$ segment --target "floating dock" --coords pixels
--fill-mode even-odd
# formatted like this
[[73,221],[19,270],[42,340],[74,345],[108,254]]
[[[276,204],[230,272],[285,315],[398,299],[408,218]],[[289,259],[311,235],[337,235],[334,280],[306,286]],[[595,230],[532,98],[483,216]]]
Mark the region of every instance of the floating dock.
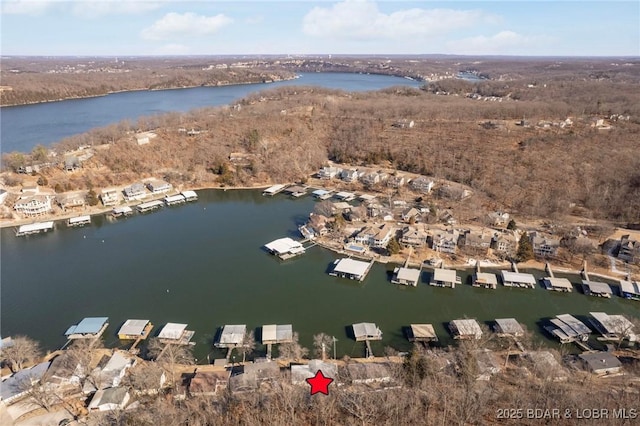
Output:
[[148,320],[128,319],[124,323],[119,330],[117,334],[120,340],[136,340],[141,338],[146,339],[150,333],[153,328],[153,324]]
[[339,192],[334,195],[335,198],[341,201],[348,202],[353,200],[357,197],[353,193],[341,191],[343,192]]
[[329,274],[329,275],[338,277],[361,281],[365,279],[374,262],[374,259],[369,262],[360,261],[349,258],[342,258],[333,262],[333,268]]
[[372,323],[358,323],[352,325],[355,341],[364,341],[366,345],[366,357],[374,357],[372,350],[370,342],[372,340],[382,340],[382,331],[378,328],[376,324]]
[[556,315],[558,316],[549,320],[551,325],[544,327],[550,334],[558,338],[561,343],[568,343],[581,341],[585,342],[588,340],[591,330],[583,323],[576,318],[568,314]]
[[535,288],[536,282],[535,277],[531,274],[515,272],[507,271],[501,271],[503,284],[504,286],[509,287],[531,288],[531,289]]
[[315,198],[322,200],[326,200],[332,197],[332,192],[327,190],[321,189],[319,189],[312,192],[312,196]]
[[167,323],[160,332],[157,337],[161,343],[167,344],[186,345],[195,345],[195,342],[189,341],[194,337],[195,332],[190,330],[186,330],[188,324],[172,323]]
[[590,312],[590,314],[593,318],[590,322],[601,335],[603,340],[608,340],[619,341],[624,339],[628,339],[631,341],[637,341],[640,336],[634,335],[634,324],[622,315],[609,315],[603,312]]
[[305,253],[305,249],[301,243],[290,238],[286,237],[272,241],[264,246],[270,253],[279,257],[280,259],[285,260],[292,258]]
[[262,334],[261,339],[263,344],[267,345],[267,359],[271,359],[272,349],[272,344],[293,343],[293,332],[291,324],[279,325],[271,324],[262,326]]
[[636,281],[631,281],[629,278],[625,280],[620,280],[620,288],[621,296],[627,299],[633,300],[640,301],[640,282]]
[[111,214],[114,218],[125,217],[129,216],[133,214],[133,210],[128,206],[124,206],[120,207],[117,207],[112,210]]
[[287,185],[281,184],[277,184],[279,185],[275,185],[268,188],[263,191],[263,195],[270,196],[272,196],[278,193],[283,191],[286,186]]
[[68,340],[83,339],[93,339],[97,340],[104,332],[108,326],[108,317],[87,317],[83,319],[76,325],[69,327],[65,333],[64,333]]
[[499,337],[519,337],[524,335],[524,329],[516,319],[512,318],[506,318],[502,319],[495,319],[495,330]]
[[433,272],[429,285],[433,286],[455,288],[455,284],[461,284],[461,278],[457,275],[457,271],[455,270],[439,268],[435,268]]
[[195,191],[187,190],[180,193],[182,194],[187,202],[196,201],[198,198],[197,194]]
[[449,323],[449,328],[455,340],[456,339],[475,339],[477,340],[481,338],[483,333],[481,328],[479,324],[476,320],[472,319],[457,319],[459,320],[454,320]]
[[163,206],[164,206],[164,202],[159,200],[154,200],[137,205],[136,208],[138,212],[143,213],[155,210]]
[[597,296],[598,297],[610,298],[613,293],[611,286],[607,283],[595,281],[591,281],[584,279],[586,280],[582,280],[582,288],[585,295]]
[[299,186],[295,185],[297,186],[290,186],[283,190],[286,193],[296,198],[302,197],[302,196],[306,194],[306,188]]
[[46,222],[39,222],[31,224],[25,225],[20,226],[16,232],[16,236],[24,236],[34,234],[42,233],[50,231],[54,229],[54,221],[48,221]]
[[85,216],[80,216],[68,219],[67,225],[71,227],[79,227],[87,225],[91,223],[91,217],[88,215],[83,215]]
[[432,324],[411,324],[408,330],[407,337],[409,341],[414,342],[422,342],[426,343],[431,342],[438,342],[438,338],[435,332],[435,330]]
[[416,287],[420,278],[421,270],[412,268],[402,267],[397,267],[394,269],[393,276],[391,282],[395,284],[406,285],[412,286]]
[[246,332],[246,325],[225,325],[222,329],[218,340],[215,344],[216,347],[221,348],[233,348],[243,345],[244,339]]
[[183,194],[176,194],[178,195],[166,196],[164,199],[164,203],[168,206],[170,206],[184,203],[187,201]]
[[558,291],[565,292],[570,292],[573,290],[573,286],[569,280],[565,278],[556,278],[553,273],[550,264],[547,262],[545,265],[545,270],[548,274],[548,276],[540,279],[543,286],[548,290]]
[[489,289],[497,289],[497,278],[495,274],[491,273],[484,273],[479,271],[474,273],[472,284],[473,287],[479,287]]

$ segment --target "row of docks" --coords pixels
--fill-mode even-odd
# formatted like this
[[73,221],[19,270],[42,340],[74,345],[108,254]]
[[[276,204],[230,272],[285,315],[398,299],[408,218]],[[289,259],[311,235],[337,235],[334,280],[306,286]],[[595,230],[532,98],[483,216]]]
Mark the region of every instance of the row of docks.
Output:
[[[155,200],[139,204],[134,208],[140,213],[152,211],[164,206],[170,206],[185,203],[191,201],[196,201],[198,198],[196,191],[184,191],[178,194],[167,196],[161,200]],[[46,221],[44,222],[37,222],[19,226],[16,230],[16,236],[24,236],[49,232],[55,229],[54,221]],[[91,224],[91,215],[82,215],[75,217],[69,218],[66,223],[67,227],[81,227]],[[126,217],[134,214],[134,209],[129,206],[118,206],[111,210],[110,215],[115,218]]]
[[[376,197],[370,195],[364,194],[359,197],[353,193],[344,191],[334,192],[330,190],[326,190],[321,188],[322,189],[316,189],[310,192],[310,195],[317,199],[324,200],[334,198],[340,201],[347,202],[352,201],[358,198],[362,200],[369,200]],[[273,196],[280,193],[283,193],[296,198],[309,194],[308,192],[311,188],[301,185],[295,185],[277,184],[279,185],[274,185],[264,190],[262,195],[269,196]]]

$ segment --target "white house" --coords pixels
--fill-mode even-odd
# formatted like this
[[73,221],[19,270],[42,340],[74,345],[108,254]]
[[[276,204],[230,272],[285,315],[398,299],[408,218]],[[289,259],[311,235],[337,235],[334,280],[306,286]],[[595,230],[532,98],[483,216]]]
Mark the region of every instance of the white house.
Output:
[[27,216],[37,216],[46,214],[51,211],[52,207],[52,198],[48,196],[42,195],[34,195],[21,198],[14,204],[14,209],[19,212]]

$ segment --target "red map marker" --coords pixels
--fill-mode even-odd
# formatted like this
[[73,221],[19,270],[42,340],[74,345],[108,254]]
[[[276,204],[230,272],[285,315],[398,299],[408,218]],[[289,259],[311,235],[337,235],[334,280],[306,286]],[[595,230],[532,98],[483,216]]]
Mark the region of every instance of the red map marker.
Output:
[[318,393],[322,393],[326,395],[329,395],[328,386],[335,380],[329,377],[325,377],[321,370],[318,370],[314,377],[308,378],[307,377],[306,382],[310,384],[311,388],[311,395]]

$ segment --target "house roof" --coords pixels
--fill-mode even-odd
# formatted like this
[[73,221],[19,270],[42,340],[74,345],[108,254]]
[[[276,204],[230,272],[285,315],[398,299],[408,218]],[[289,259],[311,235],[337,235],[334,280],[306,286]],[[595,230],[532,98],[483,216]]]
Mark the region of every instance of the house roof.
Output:
[[36,365],[28,369],[24,369],[19,371],[3,381],[0,387],[0,401],[5,401],[19,395],[25,391],[24,382],[30,380],[34,382],[40,380],[51,364],[51,361],[47,361]]
[[595,352],[591,353],[583,353],[578,356],[587,363],[591,371],[596,372],[611,369],[620,368],[622,365],[618,358],[610,353],[606,352]]
[[76,325],[70,327],[65,333],[65,335],[78,334],[93,334],[98,333],[107,322],[109,317],[87,317],[82,320]]
[[123,387],[113,387],[102,390],[98,390],[95,394],[89,406],[91,408],[96,408],[102,405],[108,404],[121,405],[124,401],[128,393],[127,388]]
[[171,323],[167,323],[163,328],[158,335],[159,338],[168,339],[179,339],[186,328],[188,324]]
[[150,321],[148,320],[128,319],[121,327],[117,334],[130,335],[142,335],[146,326]]
[[332,363],[326,362],[319,360],[310,360],[308,364],[296,365],[291,365],[291,382],[295,384],[305,383],[305,380],[314,376],[318,370],[321,370],[324,376],[335,379],[337,378],[338,370],[337,365]]

